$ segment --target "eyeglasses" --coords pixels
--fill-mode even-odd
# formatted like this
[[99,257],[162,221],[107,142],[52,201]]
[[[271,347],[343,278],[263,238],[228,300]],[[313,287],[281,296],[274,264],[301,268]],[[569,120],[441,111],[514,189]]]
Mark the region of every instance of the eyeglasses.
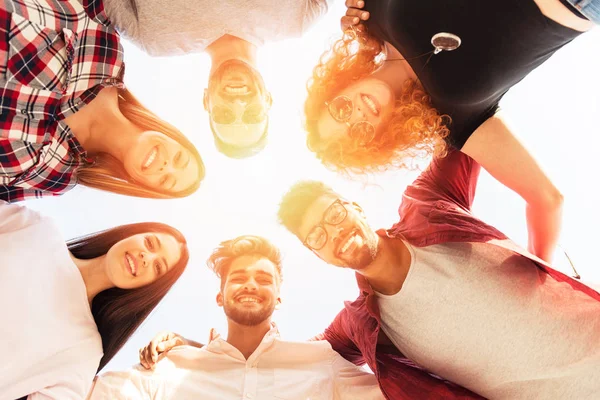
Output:
[[[212,109],[210,115],[214,123],[228,125],[235,123],[237,119],[237,115],[231,108],[224,105],[215,105]],[[263,107],[260,105],[251,105],[245,109],[241,119],[244,124],[257,124],[262,122],[266,119],[266,114]]]
[[368,121],[359,121],[352,124],[349,121],[353,112],[354,105],[351,99],[346,96],[343,95],[335,97],[331,102],[325,102],[326,105],[330,114],[336,121],[344,123],[350,128],[350,136],[361,143],[366,144],[372,141],[375,136],[375,126]]
[[328,207],[323,214],[321,221],[309,232],[304,241],[304,245],[315,251],[317,251],[323,248],[327,242],[328,238],[327,232],[324,226],[324,224],[332,225],[333,226],[341,224],[346,218],[348,213],[346,208],[340,199],[338,199]]

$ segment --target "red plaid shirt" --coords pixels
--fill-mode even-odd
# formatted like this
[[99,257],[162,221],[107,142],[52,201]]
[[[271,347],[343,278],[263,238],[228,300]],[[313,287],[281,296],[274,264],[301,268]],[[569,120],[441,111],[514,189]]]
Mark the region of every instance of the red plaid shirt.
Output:
[[124,69],[123,53],[119,37],[104,12],[102,0],[0,0],[0,199],[12,202],[32,197],[59,195],[69,190],[77,183],[76,169],[83,164],[91,162],[82,147],[63,120],[93,100],[104,86],[121,86]]
[[[576,290],[583,292],[600,302],[600,294],[592,289],[552,268],[546,263],[510,241],[503,233],[473,216],[470,210],[475,193],[480,167],[475,161],[460,152],[454,152],[444,158],[435,160],[404,193],[399,210],[400,220],[390,230],[377,232],[392,237],[402,237],[414,246],[421,247],[448,242],[489,242],[507,248],[532,260],[544,271],[560,282],[566,282]],[[431,374],[402,355],[380,329],[381,320],[376,295],[363,275],[356,274],[360,295],[354,302],[346,302],[345,307],[336,317],[330,326],[316,338],[328,340],[334,349],[348,360],[359,365],[367,363],[378,379],[383,393],[389,400],[414,399],[424,400],[463,399],[480,399],[480,396]]]

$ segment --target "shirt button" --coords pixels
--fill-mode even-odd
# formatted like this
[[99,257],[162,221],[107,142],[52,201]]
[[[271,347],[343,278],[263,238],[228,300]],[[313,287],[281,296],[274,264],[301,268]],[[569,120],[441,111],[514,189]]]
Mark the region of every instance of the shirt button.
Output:
[[245,397],[248,399],[252,399],[254,397],[252,393],[246,393]]

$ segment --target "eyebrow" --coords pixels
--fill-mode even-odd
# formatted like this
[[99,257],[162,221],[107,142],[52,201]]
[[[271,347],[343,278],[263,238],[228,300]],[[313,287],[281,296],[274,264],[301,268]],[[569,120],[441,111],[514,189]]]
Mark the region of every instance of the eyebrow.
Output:
[[[267,272],[263,271],[256,271],[256,275],[264,276],[268,277],[272,279],[274,278],[273,275]],[[246,275],[248,274],[247,271],[243,270],[237,270],[239,271],[235,271],[228,275],[231,276],[242,275]]]

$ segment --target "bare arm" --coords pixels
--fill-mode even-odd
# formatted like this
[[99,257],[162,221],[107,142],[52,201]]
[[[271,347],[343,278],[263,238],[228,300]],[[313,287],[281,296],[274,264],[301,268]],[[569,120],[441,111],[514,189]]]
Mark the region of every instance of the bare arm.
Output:
[[502,119],[497,115],[487,120],[472,134],[463,147],[462,151],[474,159],[494,177],[500,182],[520,195],[526,202],[526,213],[528,229],[528,245],[529,251],[544,260],[550,262],[559,237],[561,224],[563,198],[560,192],[553,184],[530,153],[514,135]]
[[[167,352],[176,346],[187,345],[199,348],[203,347],[204,345],[198,342],[186,338],[176,333],[164,331],[159,333],[152,339],[148,345],[139,349],[139,354],[140,364],[147,369],[153,369],[158,361],[160,355]],[[213,334],[213,330],[211,330],[211,337]]]

